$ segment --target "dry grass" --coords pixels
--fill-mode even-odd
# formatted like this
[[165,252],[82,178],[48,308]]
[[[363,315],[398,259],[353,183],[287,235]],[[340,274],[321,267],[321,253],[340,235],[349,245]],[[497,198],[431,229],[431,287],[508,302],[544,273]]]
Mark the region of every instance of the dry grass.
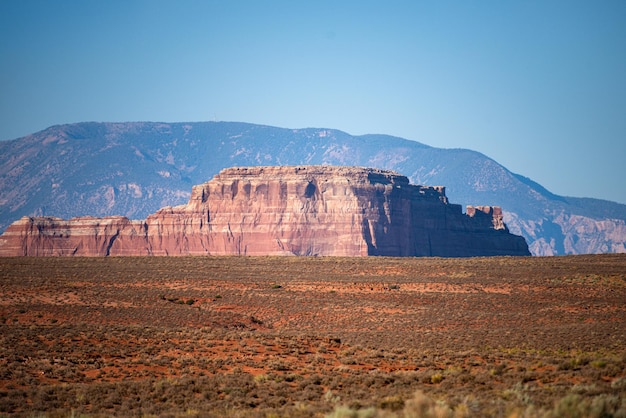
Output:
[[294,416],[368,416],[391,417],[430,416],[619,416],[626,413],[626,302],[626,255],[604,255],[543,258],[509,257],[458,259],[416,258],[271,258],[267,257],[101,258],[0,258],[0,415],[33,416]]

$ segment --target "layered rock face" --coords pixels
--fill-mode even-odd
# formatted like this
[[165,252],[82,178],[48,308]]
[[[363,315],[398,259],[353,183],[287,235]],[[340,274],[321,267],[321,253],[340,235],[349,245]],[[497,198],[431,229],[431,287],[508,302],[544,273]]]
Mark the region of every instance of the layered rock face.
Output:
[[509,233],[503,222],[501,208],[488,206],[470,207],[463,215],[461,205],[449,204],[443,187],[428,187],[409,184],[408,178],[394,172],[367,168],[318,166],[294,167],[254,167],[225,169],[208,182],[194,187],[188,204],[163,208],[143,221],[131,221],[124,217],[62,219],[46,217],[20,219],[11,225],[0,238],[0,256],[43,256],[69,255],[92,256],[156,255],[230,255],[405,256],[451,256],[530,255],[524,238]]

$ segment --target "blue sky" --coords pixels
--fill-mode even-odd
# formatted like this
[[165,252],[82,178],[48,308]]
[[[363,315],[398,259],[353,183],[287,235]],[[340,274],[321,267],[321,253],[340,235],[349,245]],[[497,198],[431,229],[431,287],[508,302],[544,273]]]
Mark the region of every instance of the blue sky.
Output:
[[56,124],[86,121],[240,121],[292,128],[319,127],[340,129],[352,134],[379,133],[395,135],[443,148],[468,148],[480,151],[515,172],[531,178],[559,195],[605,198],[626,204],[626,1],[489,1],[381,1],[231,1],[0,0],[0,139],[13,139]]

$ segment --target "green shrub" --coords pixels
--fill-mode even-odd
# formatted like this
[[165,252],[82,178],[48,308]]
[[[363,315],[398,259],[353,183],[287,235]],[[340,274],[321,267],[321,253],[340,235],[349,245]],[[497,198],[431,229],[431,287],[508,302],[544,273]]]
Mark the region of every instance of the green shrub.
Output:
[[438,384],[442,382],[444,378],[444,376],[440,373],[436,373],[430,376],[430,382],[433,384]]

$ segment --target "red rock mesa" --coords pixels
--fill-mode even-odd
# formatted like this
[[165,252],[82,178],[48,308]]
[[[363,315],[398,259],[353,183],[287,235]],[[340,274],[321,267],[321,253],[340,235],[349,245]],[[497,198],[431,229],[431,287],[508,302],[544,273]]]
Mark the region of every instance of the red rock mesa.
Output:
[[193,187],[190,201],[185,205],[163,208],[141,221],[118,217],[95,218],[81,217],[67,220],[51,217],[25,217],[13,223],[0,238],[0,256],[67,256],[214,255],[416,256],[438,256],[453,257],[507,255],[530,255],[527,244],[522,237],[511,234],[503,223],[501,208],[488,206],[468,207],[465,215],[460,205],[448,203],[444,187],[429,187],[410,184],[408,178],[394,172],[369,168],[322,166],[282,166],[278,167],[249,167],[225,169],[208,182]]

